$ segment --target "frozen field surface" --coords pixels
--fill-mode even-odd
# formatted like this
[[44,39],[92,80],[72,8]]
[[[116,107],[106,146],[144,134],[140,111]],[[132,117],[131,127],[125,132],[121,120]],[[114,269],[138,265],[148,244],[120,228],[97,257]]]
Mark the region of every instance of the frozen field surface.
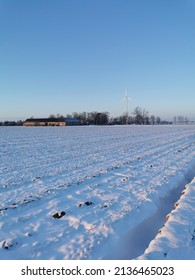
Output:
[[177,259],[181,258],[195,259],[195,184],[193,180],[195,176],[195,126],[186,125],[180,126],[147,126],[63,127],[0,127],[0,259],[136,259],[162,259],[166,258]]

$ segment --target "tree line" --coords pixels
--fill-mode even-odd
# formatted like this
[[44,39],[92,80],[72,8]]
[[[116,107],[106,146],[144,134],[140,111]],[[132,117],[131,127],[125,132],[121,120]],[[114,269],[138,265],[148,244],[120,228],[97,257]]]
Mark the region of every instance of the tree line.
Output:
[[17,121],[8,121],[0,122],[0,126],[23,126],[23,121],[21,120]]
[[65,116],[58,114],[56,115],[52,114],[48,117],[51,118],[72,118],[79,119],[81,123],[81,125],[117,125],[131,124],[144,125],[152,125],[164,123],[159,116],[155,117],[154,115],[149,115],[148,111],[139,107],[136,107],[132,113],[131,117],[126,113],[120,116],[116,117],[111,117],[109,116],[109,112],[99,112],[95,111],[91,112],[81,112],[83,113],[74,112]]
[[[127,124],[144,125],[148,125],[171,124],[185,124],[189,123],[189,120],[185,117],[182,116],[174,117],[172,122],[163,121],[159,116],[151,115],[150,115],[148,111],[138,106],[133,111],[130,116],[126,113],[116,117],[110,117],[110,113],[106,111],[104,112],[92,111],[94,112],[81,112],[83,113],[73,112],[72,114],[68,114],[65,116],[61,114],[50,114],[48,118],[72,118],[80,120],[80,124],[83,125],[123,125]],[[22,126],[24,121],[20,120],[18,121],[10,121],[0,122],[0,126]],[[31,118],[34,119],[33,115]]]
[[176,124],[188,124],[189,122],[188,118],[184,116],[179,115],[181,116],[174,116],[173,119],[173,123]]

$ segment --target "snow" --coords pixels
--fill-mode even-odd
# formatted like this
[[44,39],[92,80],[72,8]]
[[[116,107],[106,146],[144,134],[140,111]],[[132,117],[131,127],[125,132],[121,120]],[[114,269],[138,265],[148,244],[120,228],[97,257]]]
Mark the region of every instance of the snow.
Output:
[[[0,127],[0,136],[0,259],[18,259],[22,260],[57,259],[77,260],[89,259],[195,259],[195,242],[194,238],[195,222],[194,212],[195,208],[194,198],[195,184],[193,180],[195,176],[195,126],[187,125],[179,126],[110,126],[100,127],[96,126],[82,127]],[[180,205],[173,210],[173,206],[178,200]],[[179,198],[184,188],[186,193]],[[168,222],[165,218],[169,214]]]
[[143,255],[138,258],[144,260],[151,259],[156,260],[161,259],[159,260],[174,259],[174,260],[181,259],[195,259],[195,214],[194,210],[195,202],[195,180],[194,178],[190,184],[186,185],[185,189],[182,193],[180,199],[174,204],[174,208],[169,215],[166,216],[166,220],[164,225],[162,229],[160,229],[155,239],[151,241],[148,248],[146,250]]

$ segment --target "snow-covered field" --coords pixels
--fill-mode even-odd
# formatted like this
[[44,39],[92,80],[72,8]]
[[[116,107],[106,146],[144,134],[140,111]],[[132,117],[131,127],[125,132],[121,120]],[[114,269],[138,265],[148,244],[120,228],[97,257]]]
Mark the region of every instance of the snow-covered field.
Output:
[[0,127],[0,259],[131,259],[195,259],[195,180],[190,184],[195,176],[195,126],[186,125],[184,126],[147,126],[63,127]]

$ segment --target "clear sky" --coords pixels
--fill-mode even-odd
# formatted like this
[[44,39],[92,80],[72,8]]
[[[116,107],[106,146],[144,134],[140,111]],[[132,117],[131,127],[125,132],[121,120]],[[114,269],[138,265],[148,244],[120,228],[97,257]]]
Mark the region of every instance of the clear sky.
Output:
[[68,114],[74,112],[108,111],[112,117],[123,114],[125,110],[125,104],[121,103],[126,87],[129,96],[133,99],[129,104],[130,114],[136,106],[146,109],[150,113],[165,119],[177,115],[182,115],[195,119],[195,0],[189,0],[0,0],[0,119],[16,118],[23,119],[30,117],[46,117],[50,114]]

